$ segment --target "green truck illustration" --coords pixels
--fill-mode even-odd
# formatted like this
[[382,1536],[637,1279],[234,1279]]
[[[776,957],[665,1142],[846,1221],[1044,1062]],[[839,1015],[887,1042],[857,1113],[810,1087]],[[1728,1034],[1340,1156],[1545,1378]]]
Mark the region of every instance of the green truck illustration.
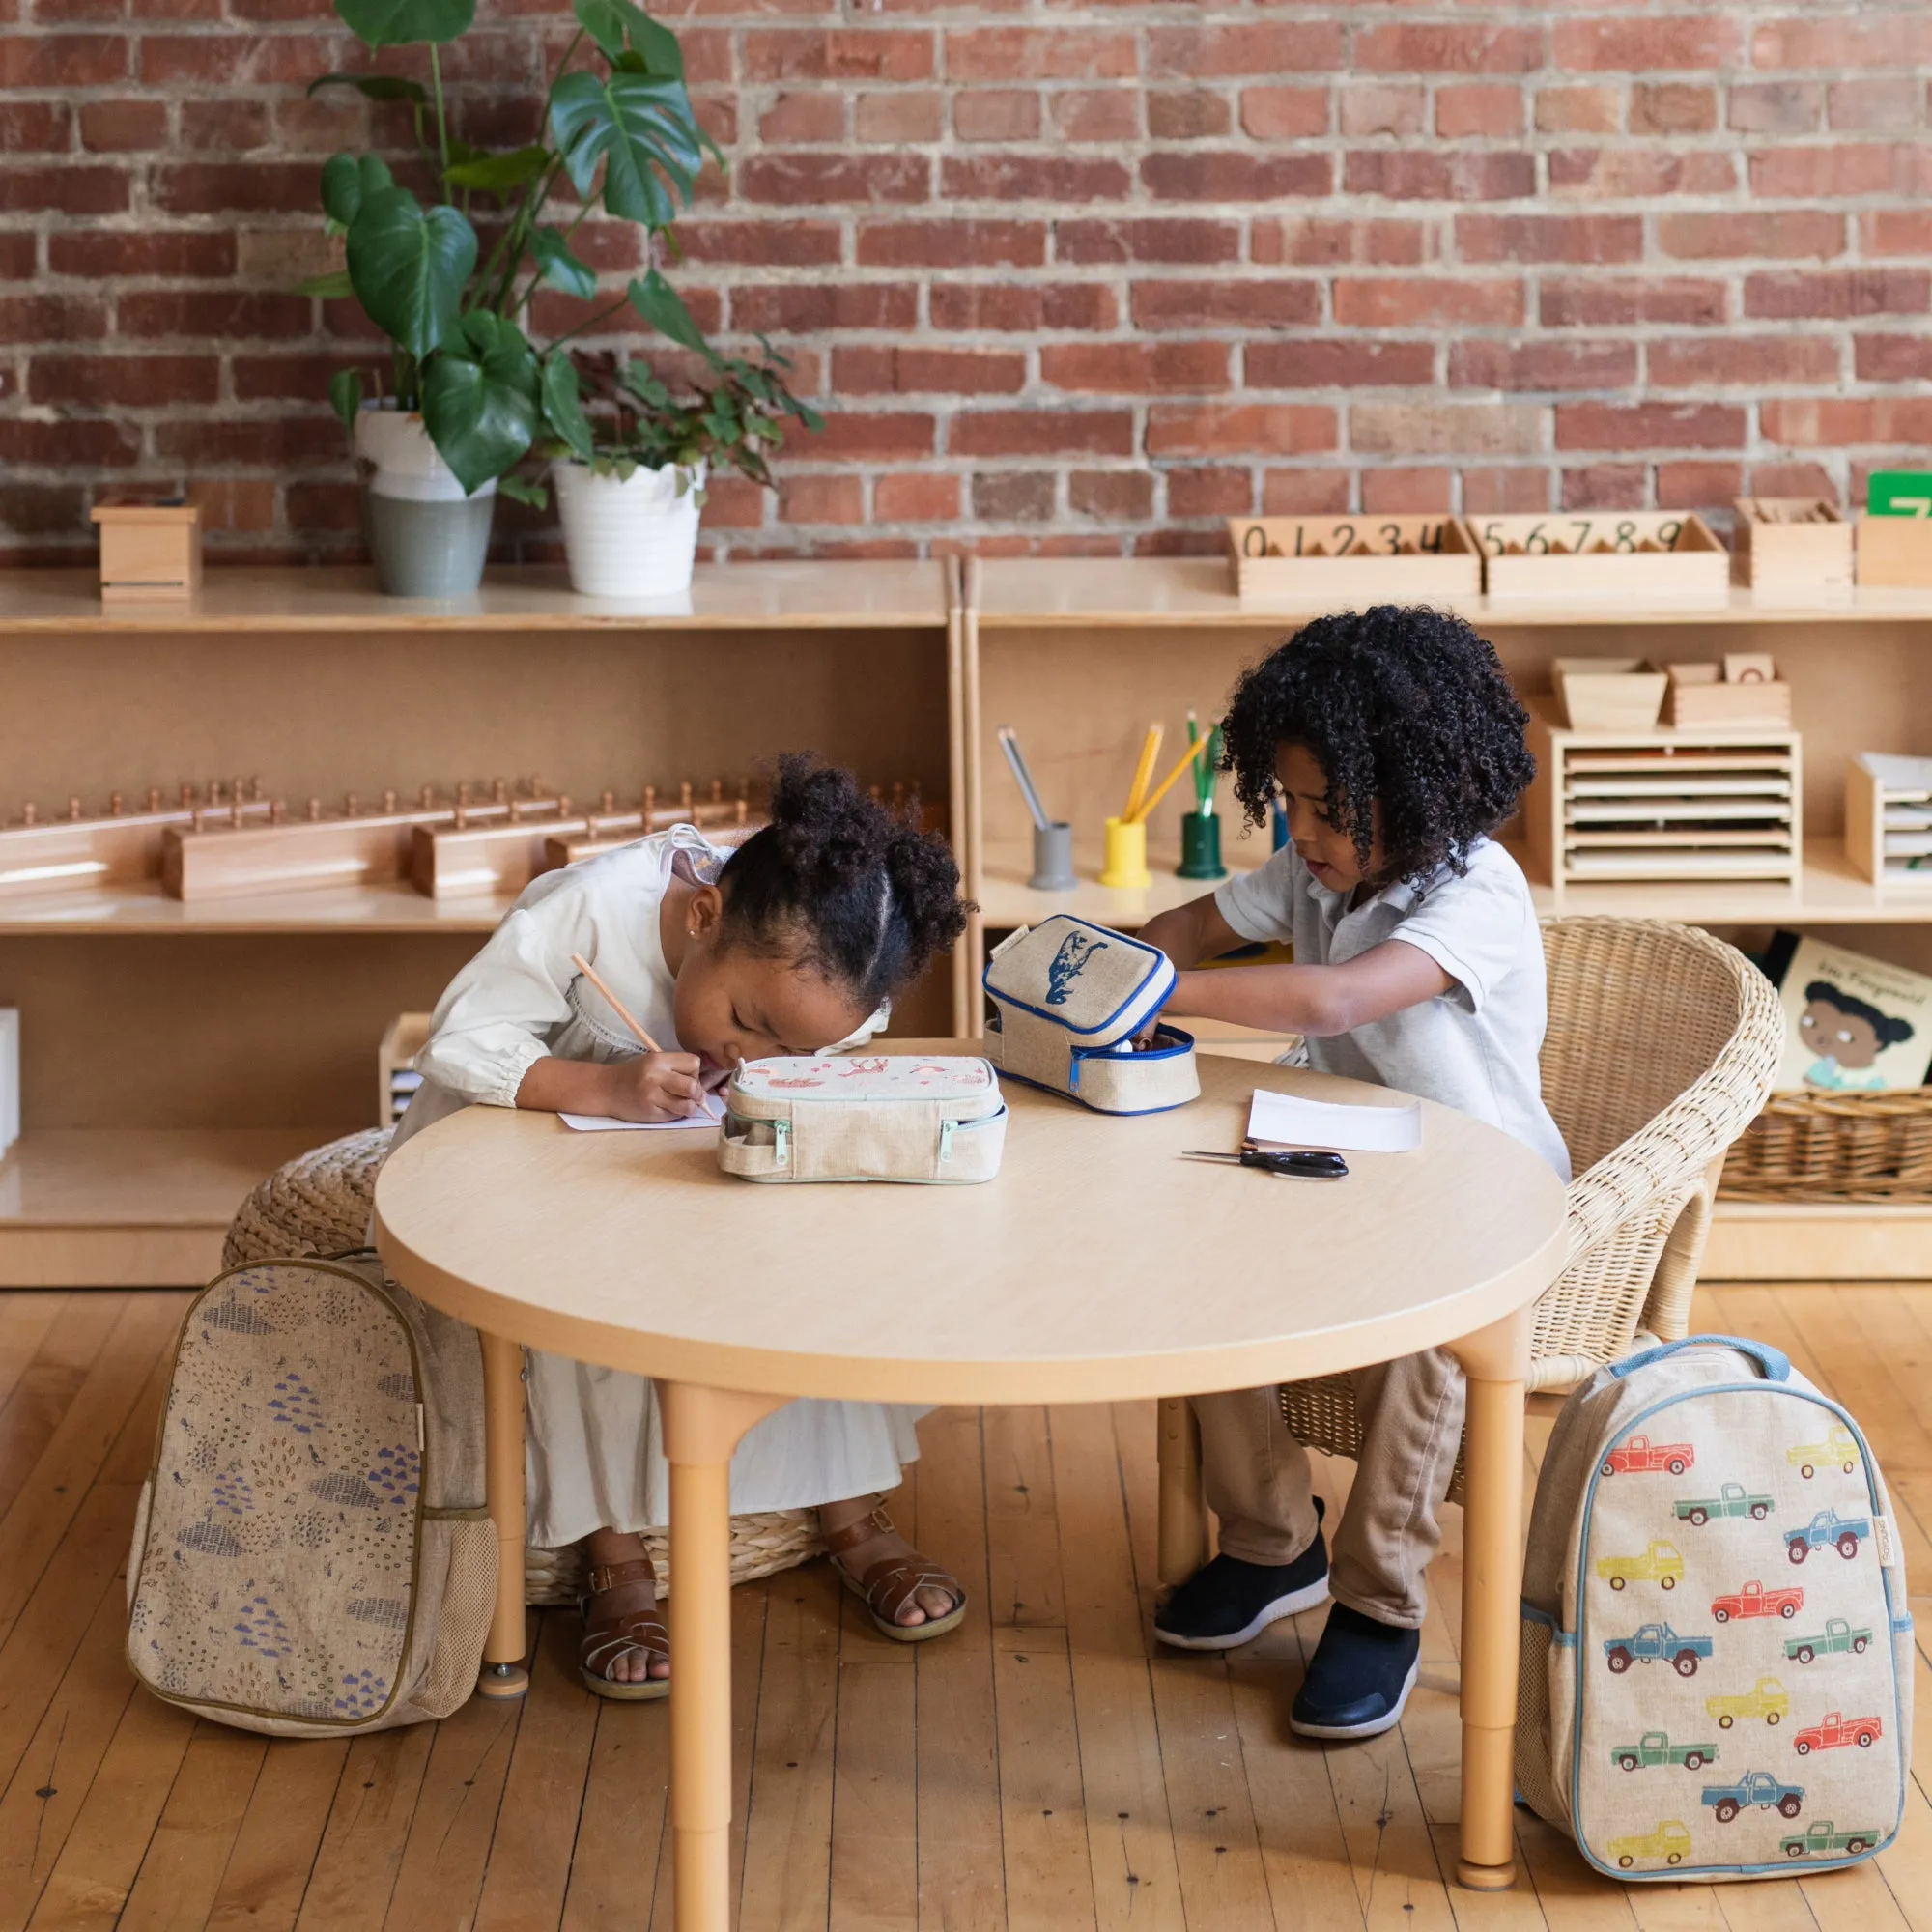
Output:
[[1880,1833],[1876,1829],[1852,1832],[1840,1832],[1832,1820],[1814,1822],[1804,1833],[1786,1836],[1780,1842],[1784,1855],[1789,1858],[1828,1855],[1840,1850],[1855,1855],[1878,1843]]
[[1610,1754],[1613,1762],[1626,1771],[1659,1765],[1678,1765],[1693,1770],[1715,1761],[1719,1755],[1716,1744],[1673,1745],[1665,1733],[1659,1731],[1645,1734],[1639,1743],[1613,1747]]
[[1864,1653],[1870,1643],[1873,1634],[1869,1628],[1854,1630],[1843,1617],[1828,1619],[1825,1633],[1817,1635],[1788,1639],[1784,1646],[1786,1657],[1807,1664],[1818,1655],[1835,1652]]
[[1694,1525],[1700,1525],[1713,1519],[1748,1516],[1761,1521],[1770,1514],[1774,1499],[1768,1494],[1747,1493],[1743,1485],[1735,1482],[1725,1482],[1717,1497],[1676,1500],[1674,1506],[1676,1517]]

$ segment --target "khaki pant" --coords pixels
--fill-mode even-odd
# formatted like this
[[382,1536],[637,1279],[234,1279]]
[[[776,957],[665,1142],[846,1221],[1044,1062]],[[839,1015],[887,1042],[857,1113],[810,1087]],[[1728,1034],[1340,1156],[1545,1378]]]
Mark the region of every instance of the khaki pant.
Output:
[[[1446,1494],[1459,1450],[1464,1408],[1464,1377],[1446,1351],[1431,1350],[1359,1372],[1354,1378],[1364,1446],[1346,1510],[1330,1532],[1330,1588],[1333,1599],[1384,1624],[1417,1629],[1426,1615],[1423,1572],[1441,1542],[1436,1509]],[[1287,1432],[1275,1386],[1193,1398],[1199,1423],[1207,1498],[1219,1520],[1219,1549],[1254,1564],[1289,1563],[1309,1548],[1318,1533],[1308,1451]]]

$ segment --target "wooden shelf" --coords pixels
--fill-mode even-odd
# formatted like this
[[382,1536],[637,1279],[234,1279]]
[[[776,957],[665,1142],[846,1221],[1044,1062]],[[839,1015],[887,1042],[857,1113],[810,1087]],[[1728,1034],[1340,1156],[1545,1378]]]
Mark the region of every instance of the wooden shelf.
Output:
[[225,934],[321,932],[366,934],[489,933],[514,902],[508,896],[433,900],[406,885],[369,885],[185,903],[166,895],[156,881],[104,889],[0,896],[0,936],[46,935]]
[[1793,1204],[1719,1201],[1699,1275],[1706,1281],[1790,1281],[1924,1280],[1932,1276],[1932,1204]]
[[522,567],[491,571],[474,597],[444,601],[393,598],[377,591],[372,571],[348,568],[213,569],[192,601],[101,605],[96,571],[27,570],[0,573],[0,632],[340,632],[785,629],[945,627],[949,614],[948,576],[944,560],[762,563],[749,566],[699,566],[688,599],[629,601],[576,596],[562,568]]
[[336,1136],[330,1127],[255,1129],[86,1129],[27,1132],[0,1160],[0,1287],[192,1286],[210,1279],[219,1267],[222,1239],[239,1205],[259,1181],[292,1156]]
[[[1285,620],[1317,614],[1313,607],[1244,605],[1233,591],[1231,567],[1225,557],[1108,559],[996,559],[980,565],[976,611],[980,628],[1048,629],[1100,625],[1137,629],[1244,626],[1277,630]],[[1932,589],[1859,586],[1803,594],[1732,587],[1721,602],[1634,609],[1614,599],[1550,605],[1517,599],[1471,598],[1455,604],[1480,627],[1598,627],[1932,621]],[[1376,602],[1378,571],[1364,560],[1362,602]]]

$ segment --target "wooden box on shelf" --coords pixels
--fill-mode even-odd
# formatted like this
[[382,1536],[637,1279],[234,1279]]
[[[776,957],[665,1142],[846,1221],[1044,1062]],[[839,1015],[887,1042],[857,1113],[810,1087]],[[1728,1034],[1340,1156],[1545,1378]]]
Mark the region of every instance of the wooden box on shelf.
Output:
[[1551,664],[1551,681],[1565,724],[1574,730],[1647,730],[1656,725],[1665,694],[1666,675],[1642,659],[1556,658]]
[[1901,515],[1873,515],[1865,512],[1858,519],[1857,578],[1860,584],[1903,587],[1932,587],[1932,517]]
[[1319,518],[1271,517],[1229,519],[1228,537],[1237,594],[1243,605],[1315,611],[1357,608],[1373,603],[1476,601],[1481,589],[1482,561],[1466,529],[1457,518],[1435,514],[1379,516],[1366,515]]
[[1510,515],[1487,518],[1471,523],[1485,559],[1485,584],[1491,599],[1533,600],[1553,605],[1609,599],[1639,607],[1723,605],[1729,598],[1729,556],[1722,544],[1695,513],[1628,511]]
[[1814,497],[1737,497],[1731,569],[1732,582],[1760,591],[1797,592],[1828,587],[1850,587],[1855,576],[1853,527],[1829,499]]
[[1662,722],[1675,728],[1739,728],[1764,725],[1788,727],[1792,717],[1791,687],[1776,675],[1776,665],[1769,657],[1753,653],[1732,653],[1720,663],[1692,661],[1669,665]]
[[1860,875],[1883,887],[1932,888],[1932,758],[1864,753],[1847,760],[1845,797],[1845,848],[1848,861]]
[[90,516],[99,529],[100,594],[103,602],[177,600],[191,598],[200,586],[202,575],[202,540],[199,506],[182,498],[128,499],[108,499],[93,508]]
[[1562,910],[1567,890],[1597,883],[1770,882],[1797,888],[1803,855],[1801,737],[1785,728],[1580,732],[1559,724],[1550,711],[1533,701],[1530,743],[1539,769],[1522,808],[1527,844],[1548,879],[1555,907]]
[[416,1054],[428,1042],[433,1015],[427,1012],[406,1011],[398,1014],[384,1031],[378,1049],[378,1124],[386,1127],[398,1121],[420,1082],[412,1065]]

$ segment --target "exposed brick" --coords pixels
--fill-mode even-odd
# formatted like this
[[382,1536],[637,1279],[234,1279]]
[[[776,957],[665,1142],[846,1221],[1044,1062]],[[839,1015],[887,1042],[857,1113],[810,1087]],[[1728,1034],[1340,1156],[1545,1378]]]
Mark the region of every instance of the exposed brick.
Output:
[[1149,130],[1153,139],[1188,141],[1225,136],[1232,128],[1233,115],[1231,101],[1223,95],[1204,90],[1160,90],[1149,95],[1147,104]]
[[1249,453],[1267,456],[1321,453],[1337,447],[1337,412],[1327,407],[1288,404],[1192,405],[1156,403],[1148,411],[1147,452],[1151,457],[1201,457]]
[[1350,487],[1347,472],[1331,462],[1312,467],[1289,469],[1270,469],[1263,473],[1262,513],[1271,515],[1316,515],[1344,511],[1349,507]]
[[1622,131],[1625,112],[1625,91],[1621,86],[1598,84],[1594,85],[1541,88],[1535,98],[1535,126],[1540,132],[1616,133]]
[[1540,286],[1539,320],[1544,327],[1609,327],[1653,324],[1687,326],[1719,324],[1728,319],[1728,293],[1724,283],[1711,280],[1612,277],[1588,279],[1546,279]]
[[1029,331],[1034,330],[1100,330],[1114,327],[1119,318],[1113,290],[1094,284],[1034,284],[1019,286],[946,282],[934,286],[930,293],[931,319],[935,327],[957,330]]
[[[837,264],[840,258],[842,241],[840,228],[836,222],[785,220],[770,217],[761,220],[680,222],[675,233],[685,256],[694,262],[729,263],[750,266],[801,266]],[[580,254],[583,236],[590,231],[586,228],[577,237]],[[629,242],[635,237],[629,233],[621,239]]]
[[1813,131],[1820,123],[1824,101],[1824,86],[1814,82],[1774,82],[1754,84],[1732,84],[1727,95],[1727,127],[1744,132],[1795,133]]
[[1275,220],[1257,218],[1251,236],[1251,257],[1258,265],[1329,266],[1333,265],[1413,266],[1421,263],[1433,253],[1434,231],[1422,222],[1400,219],[1348,220],[1318,216],[1290,216]]
[[1535,163],[1531,155],[1502,152],[1466,152],[1434,153],[1419,149],[1352,151],[1345,156],[1343,188],[1349,193],[1398,199],[1500,200],[1526,197],[1536,193]]
[[1932,396],[1879,396],[1862,398],[1782,398],[1764,401],[1759,410],[1760,427],[1766,441],[1790,446],[1839,448],[1856,444],[1932,444]]
[[1748,423],[1744,408],[1725,405],[1648,403],[1621,404],[1578,401],[1555,406],[1555,446],[1560,450],[1630,450],[1670,448],[1742,448]]
[[1888,71],[1932,60],[1932,23],[1915,7],[1882,10],[1874,5],[1862,19],[1858,12],[1792,17],[1762,23],[1755,28],[1750,43],[1750,64],[1761,69],[1804,69],[1864,67]]
[[934,39],[930,33],[880,28],[859,28],[830,31],[780,29],[748,31],[744,37],[742,58],[744,78],[753,81],[814,81],[844,80],[910,82],[932,78],[936,71]]
[[1125,198],[1132,179],[1124,163],[1116,159],[989,152],[966,156],[947,156],[942,162],[941,193],[948,199],[1036,199],[1059,202],[1086,202]]
[[1745,285],[1745,315],[1754,319],[1835,319],[1886,313],[1924,313],[1932,297],[1932,273],[1921,270],[1873,268],[1820,271],[1768,271],[1747,275]]
[[1130,289],[1130,309],[1135,326],[1153,330],[1187,330],[1218,327],[1279,328],[1311,323],[1320,316],[1319,286],[1312,280],[1203,281],[1190,277],[1179,281],[1136,281]]
[[1524,284],[1514,278],[1455,279],[1441,276],[1423,279],[1390,277],[1336,279],[1332,295],[1335,322],[1346,327],[1413,327],[1456,324],[1513,326],[1524,320]]
[[1133,79],[1139,71],[1135,43],[1132,35],[1090,30],[996,26],[950,31],[945,38],[946,74],[952,81],[1076,80]]
[[1045,522],[1055,515],[1057,489],[1056,476],[1052,471],[1014,471],[1010,472],[978,472],[971,477],[971,498],[974,517],[990,523]]
[[1524,101],[1521,90],[1517,85],[1496,83],[1439,87],[1435,94],[1435,131],[1442,139],[1520,136],[1523,128]]
[[119,35],[91,33],[57,33],[42,35],[16,32],[0,39],[0,88],[59,91],[113,85],[128,76],[129,43]]
[[1658,464],[1654,491],[1658,507],[1664,509],[1713,509],[1719,506],[1728,507],[1743,491],[1743,465],[1735,463],[1682,461]]
[[1299,22],[1278,21],[1218,25],[1149,28],[1148,33],[1148,71],[1151,77],[1197,78],[1336,71],[1345,64],[1344,29],[1339,20]]
[[1445,454],[1511,454],[1535,452],[1543,448],[1548,410],[1541,406],[1483,404],[1355,403],[1349,410],[1350,447],[1357,452],[1406,457]]
[[1367,83],[1343,87],[1338,93],[1338,129],[1345,137],[1367,138],[1376,136],[1409,137],[1420,133],[1425,124],[1428,95],[1421,84],[1381,84]]
[[1128,411],[1074,411],[1064,409],[1019,409],[964,412],[953,415],[948,435],[948,452],[956,455],[975,456],[1128,455],[1133,453],[1133,418]]
[[14,535],[76,534],[86,528],[83,492],[78,485],[8,482],[0,481],[0,529]]
[[16,348],[39,342],[68,343],[99,338],[106,333],[107,312],[103,304],[90,298],[37,293],[0,297],[0,340]]
[[43,152],[64,152],[71,146],[73,118],[70,107],[63,101],[35,99],[0,100],[0,153]]
[[923,155],[869,156],[807,152],[753,154],[734,172],[735,191],[748,202],[802,206],[807,205],[923,202],[929,197],[930,166]]
[[955,475],[934,472],[888,472],[878,477],[873,487],[873,511],[876,518],[892,522],[952,522],[960,514],[960,481]]
[[1499,262],[1612,264],[1640,260],[1643,252],[1643,220],[1637,215],[1465,214],[1456,216],[1455,231],[1458,252],[1466,262],[1487,264]]
[[214,402],[219,394],[220,363],[214,355],[159,356],[42,354],[34,355],[29,374],[27,394],[34,404],[136,408],[163,408]]
[[1252,512],[1254,497],[1254,478],[1248,469],[1177,468],[1166,472],[1167,508],[1172,517],[1199,517],[1243,515]]
[[0,280],[24,280],[33,278],[37,272],[36,237],[31,231],[0,231]]
[[1493,25],[1413,22],[1361,28],[1354,37],[1353,65],[1360,71],[1479,73],[1483,72],[1525,73],[1546,65],[1544,29],[1533,23]]
[[1722,194],[1736,189],[1738,169],[1731,154],[1712,151],[1665,149],[1552,150],[1547,157],[1551,192],[1576,196],[1625,199],[1677,194]]
[[1861,333],[1853,336],[1856,375],[1860,381],[1877,383],[1932,383],[1932,336]]
[[846,134],[845,98],[830,91],[803,91],[778,95],[758,119],[758,137],[761,142],[805,144],[842,141]]
[[1629,128],[1633,134],[1674,134],[1710,132],[1717,127],[1717,93],[1713,87],[1686,83],[1645,83],[1633,89]]
[[248,162],[187,162],[156,167],[149,189],[155,207],[176,213],[298,213],[312,218],[320,210],[319,171],[312,163]]
[[722,529],[760,529],[764,525],[770,493],[744,477],[727,476],[710,480],[706,487],[706,500],[701,513],[701,528],[706,533]]
[[1446,468],[1394,467],[1365,469],[1361,478],[1362,508],[1365,513],[1398,515],[1425,511],[1449,511],[1453,506],[1454,472]]
[[0,462],[62,468],[81,465],[123,467],[138,461],[141,451],[140,432],[129,425],[113,420],[63,418],[58,420],[0,417]]
[[944,134],[945,96],[937,91],[897,90],[859,94],[854,104],[855,137],[862,143],[883,144],[937,142]]
[[878,346],[835,347],[832,361],[833,388],[847,394],[915,393],[953,394],[1016,393],[1025,385],[1026,358],[1019,353]]
[[1875,256],[1932,254],[1932,210],[1918,208],[1875,209],[1858,216],[1861,242],[1865,252]]
[[1232,262],[1239,258],[1240,233],[1237,224],[1198,217],[1143,219],[1109,218],[1062,220],[1055,224],[1055,258],[1060,262],[1084,265],[1136,262],[1151,262],[1200,265]]
[[1263,389],[1316,389],[1329,387],[1411,387],[1431,384],[1435,381],[1435,348],[1430,341],[1385,341],[1315,338],[1251,342],[1242,353],[1246,385]]
[[909,284],[871,284],[856,285],[774,284],[734,288],[730,294],[729,316],[732,328],[762,333],[808,334],[831,330],[874,329],[903,330],[914,327],[917,311],[917,291]]
[[360,533],[364,526],[363,491],[359,484],[332,482],[305,481],[288,485],[285,492],[286,512],[291,526],[312,534],[328,532]]
[[1048,344],[1040,350],[1040,378],[1045,384],[1069,391],[1118,395],[1184,393],[1208,394],[1228,388],[1230,349],[1219,342],[1122,342]]
[[1240,150],[1194,151],[1150,153],[1140,163],[1141,180],[1155,198],[1172,201],[1267,201],[1326,195],[1332,188],[1332,167],[1328,156],[1312,154],[1255,154]]
[[1638,356],[1634,342],[1557,337],[1546,340],[1514,343],[1481,338],[1451,344],[1449,358],[1450,387],[1478,387],[1516,391],[1542,391],[1622,388],[1635,382]]
[[1841,357],[1837,343],[1813,334],[1777,334],[1661,339],[1646,345],[1646,368],[1649,384],[1656,388],[1686,389],[1809,384],[1836,384]]
[[237,262],[237,242],[233,233],[156,230],[129,232],[99,230],[52,233],[48,239],[48,263],[52,273],[91,277],[165,277],[211,278],[233,275]]
[[1560,22],[1552,30],[1550,51],[1552,65],[1565,71],[1611,71],[1636,73],[1721,68],[1735,61],[1741,49],[1741,31],[1735,18],[1717,14],[1708,16],[1617,17]]
[[864,223],[857,234],[857,260],[862,266],[953,268],[995,266],[1037,268],[1045,262],[1047,232],[1044,222],[957,219]]
[[866,412],[843,410],[828,414],[824,427],[802,447],[811,462],[827,462],[835,459],[895,461],[930,457],[935,441],[935,419],[928,412]]
[[1550,472],[1545,468],[1527,466],[1515,466],[1499,468],[1464,469],[1459,473],[1464,514],[1472,516],[1532,513],[1548,509],[1550,498]]
[[1839,496],[1838,484],[1821,465],[1803,462],[1776,462],[1752,466],[1748,475],[1747,489],[1750,494],[1760,496],[1824,497],[1836,501]]
[[1844,252],[1846,234],[1845,216],[1827,210],[1734,211],[1692,213],[1666,213],[1657,218],[1656,230],[1659,247],[1663,254],[1686,259],[1755,258],[1828,259]]
[[1065,141],[1076,144],[1105,143],[1134,140],[1140,136],[1143,95],[1138,88],[1113,88],[1102,90],[1068,90],[1048,96],[1048,112],[1055,132]]
[[779,516],[782,523],[855,525],[864,522],[863,480],[856,473],[806,474],[785,473],[779,477]]
[[1924,93],[1922,76],[1900,74],[1890,76],[1833,82],[1827,89],[1827,117],[1833,129],[1898,129],[1914,128],[1921,124]]
[[1749,156],[1749,180],[1752,192],[1769,199],[1831,198],[1886,194],[1920,198],[1932,189],[1932,154],[1916,143],[1873,144],[1842,144],[1819,147],[1782,146]]
[[[180,115],[182,146],[189,152],[245,153],[268,145],[272,137],[268,103],[263,100],[233,99],[208,100],[190,99],[181,102]],[[316,200],[320,205],[318,169]]]
[[168,136],[167,105],[160,100],[123,100],[84,102],[80,110],[80,129],[82,146],[93,152],[153,152],[166,147]]
[[1037,90],[986,88],[968,90],[956,96],[952,104],[952,129],[960,139],[973,142],[1032,140],[1037,137],[1041,127],[1041,98]]
[[1072,512],[1113,522],[1145,520],[1152,511],[1155,479],[1149,470],[1073,470],[1067,478],[1067,502]]
[[130,180],[121,167],[77,165],[70,161],[56,161],[44,166],[14,166],[0,169],[0,212],[14,213],[53,212],[73,215],[96,215],[123,213],[130,204]]
[[1565,510],[1616,510],[1642,507],[1647,499],[1649,479],[1646,466],[1639,463],[1606,463],[1564,468],[1560,472],[1560,507]]
[[194,466],[229,465],[280,469],[289,466],[340,459],[343,453],[342,431],[330,415],[322,414],[252,420],[207,420],[169,418],[156,423],[154,433],[156,455]]
[[1298,87],[1255,87],[1243,89],[1239,98],[1239,119],[1242,131],[1257,140],[1275,141],[1321,137],[1329,130],[1329,97],[1326,88],[1302,86]]

